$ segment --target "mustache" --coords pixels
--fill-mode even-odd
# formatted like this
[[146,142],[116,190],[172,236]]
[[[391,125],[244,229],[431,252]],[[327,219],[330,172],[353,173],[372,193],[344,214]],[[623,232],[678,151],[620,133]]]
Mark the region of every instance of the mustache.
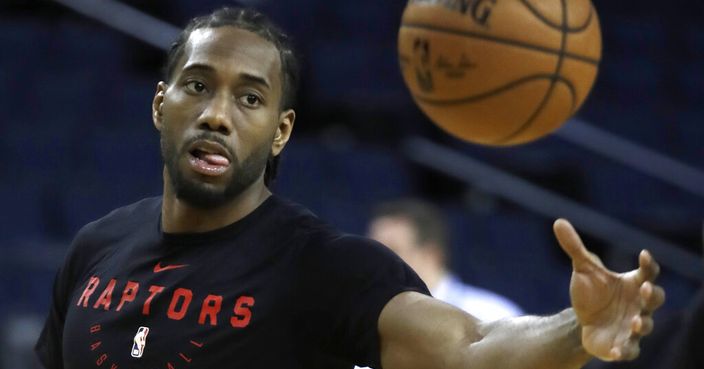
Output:
[[216,133],[210,132],[203,132],[186,140],[182,146],[181,152],[183,152],[194,143],[198,141],[205,140],[215,142],[222,146],[228,153],[230,157],[234,160],[238,159],[235,154],[225,139],[220,135]]

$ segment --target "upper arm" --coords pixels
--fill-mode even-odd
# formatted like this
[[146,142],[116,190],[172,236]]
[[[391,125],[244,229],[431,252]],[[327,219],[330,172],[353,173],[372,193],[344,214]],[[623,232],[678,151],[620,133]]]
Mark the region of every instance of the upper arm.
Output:
[[460,361],[471,347],[472,343],[479,341],[482,337],[480,333],[480,321],[463,311],[443,302],[416,292],[404,292],[391,299],[383,309],[379,318],[378,326],[381,343],[381,361],[384,369],[442,368],[447,367],[454,367],[453,363]]
[[40,361],[45,368],[58,369],[63,368],[63,333],[69,297],[76,283],[77,277],[86,267],[86,263],[94,256],[93,250],[86,250],[93,244],[89,224],[81,229],[77,234],[66,253],[64,262],[56,274],[54,279],[49,310],[43,329],[35,345],[35,351]]
[[415,291],[419,294],[430,294],[420,277],[387,247],[362,237],[344,235],[328,239],[311,239],[306,245],[300,258],[301,264],[297,266],[300,290],[298,294],[312,297],[301,303],[298,308],[305,312],[303,322],[311,321],[303,326],[307,334],[315,340],[320,340],[326,351],[351,363],[381,369],[379,326],[379,318],[383,309],[393,297],[408,291]]

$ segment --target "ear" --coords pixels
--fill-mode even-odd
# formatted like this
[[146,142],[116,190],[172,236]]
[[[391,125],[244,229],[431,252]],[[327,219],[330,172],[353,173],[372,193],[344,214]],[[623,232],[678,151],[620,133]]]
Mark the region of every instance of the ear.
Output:
[[163,126],[162,119],[162,112],[164,100],[165,93],[168,87],[167,83],[160,81],[157,86],[152,105],[152,116],[154,125],[157,130],[161,131]]
[[279,124],[276,131],[273,142],[272,147],[272,154],[275,156],[279,155],[285,146],[289,139],[292,132],[293,127],[296,115],[294,109],[289,109],[282,112],[279,117]]

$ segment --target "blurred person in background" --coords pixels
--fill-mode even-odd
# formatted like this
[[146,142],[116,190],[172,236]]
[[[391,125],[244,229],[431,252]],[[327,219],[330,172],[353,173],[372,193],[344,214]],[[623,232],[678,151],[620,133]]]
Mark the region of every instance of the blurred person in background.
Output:
[[428,202],[418,199],[404,199],[380,204],[375,210],[368,228],[368,236],[390,248],[415,270],[428,287],[435,298],[460,308],[482,320],[489,321],[524,314],[519,306],[505,297],[484,289],[465,284],[448,269],[448,253],[449,235],[447,223],[444,216],[438,208]]

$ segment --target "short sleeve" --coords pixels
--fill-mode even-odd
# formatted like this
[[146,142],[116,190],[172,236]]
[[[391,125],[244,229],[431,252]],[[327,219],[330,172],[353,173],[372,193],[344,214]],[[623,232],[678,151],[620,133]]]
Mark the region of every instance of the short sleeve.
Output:
[[416,273],[395,254],[380,243],[359,236],[341,236],[327,245],[320,247],[319,251],[308,256],[306,263],[309,269],[307,287],[317,289],[313,293],[318,297],[317,302],[321,315],[328,319],[315,324],[330,324],[326,327],[317,327],[316,332],[326,337],[330,350],[359,366],[367,366],[380,369],[380,340],[378,330],[378,319],[382,310],[392,298],[402,292],[413,291],[429,295],[428,289]]
[[93,222],[82,228],[76,236],[68,250],[63,264],[56,275],[53,286],[49,311],[45,324],[35,346],[35,351],[42,365],[48,369],[63,369],[63,333],[69,297],[82,271],[99,256],[92,248],[99,242],[90,242],[94,237],[91,231]]
[[52,296],[49,313],[42,331],[35,346],[35,350],[40,361],[45,368],[50,369],[63,369],[62,343],[63,329],[66,311],[66,299],[68,294],[66,286],[68,284],[64,267],[58,271],[55,278],[53,287]]

